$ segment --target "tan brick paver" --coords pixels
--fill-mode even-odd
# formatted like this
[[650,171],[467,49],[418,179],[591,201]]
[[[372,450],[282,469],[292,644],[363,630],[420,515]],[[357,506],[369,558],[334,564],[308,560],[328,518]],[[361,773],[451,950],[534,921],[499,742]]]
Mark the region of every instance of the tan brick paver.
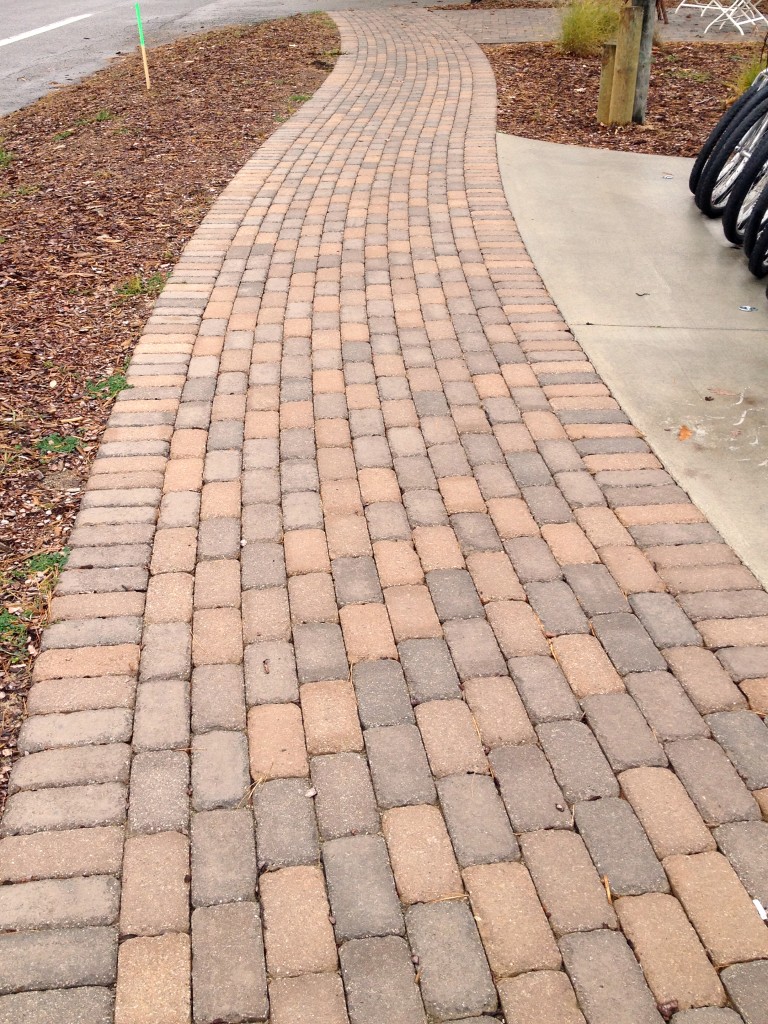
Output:
[[[188,245],[146,328],[105,436],[121,454],[97,459],[52,610],[56,623],[45,635],[0,835],[3,929],[0,939],[0,1019],[46,1019],[96,1004],[120,1024],[209,1024],[216,1020],[367,1022],[481,1019],[501,1005],[507,1021],[639,1024],[686,1008],[768,1006],[761,980],[768,933],[752,900],[765,898],[768,762],[766,707],[768,597],[676,486],[635,476],[660,466],[583,356],[537,275],[507,207],[495,160],[495,82],[480,49],[441,16],[404,7],[338,14],[342,55],[325,85],[238,173]],[[141,454],[147,439],[169,445],[168,458]]]

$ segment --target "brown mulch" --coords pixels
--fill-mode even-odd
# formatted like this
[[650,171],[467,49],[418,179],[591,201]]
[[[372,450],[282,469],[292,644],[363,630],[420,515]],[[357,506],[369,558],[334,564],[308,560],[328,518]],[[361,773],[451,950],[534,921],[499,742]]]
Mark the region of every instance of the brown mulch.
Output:
[[105,70],[0,120],[0,671],[0,812],[48,596],[66,554],[66,541],[111,403],[110,399],[157,294],[187,240],[222,189],[259,145],[322,83],[335,62],[340,38],[328,17],[318,14],[207,33],[157,48],[150,53],[152,92],[147,94],[138,52],[116,60]]
[[530,43],[483,47],[496,75],[498,94],[498,131],[530,138],[596,148],[606,148],[674,156],[694,157],[734,94],[732,83],[741,65],[755,53],[754,44],[698,44],[670,43],[655,49],[649,93],[647,124],[608,128],[596,122],[601,57],[575,57],[561,52],[555,44]]

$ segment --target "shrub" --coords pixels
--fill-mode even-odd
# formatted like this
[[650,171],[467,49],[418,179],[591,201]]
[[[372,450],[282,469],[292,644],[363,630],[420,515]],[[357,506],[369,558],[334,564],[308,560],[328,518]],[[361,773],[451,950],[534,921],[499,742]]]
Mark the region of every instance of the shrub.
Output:
[[602,44],[615,36],[618,28],[621,5],[620,0],[571,0],[563,13],[560,40],[560,48],[567,53],[580,56],[593,55],[600,52]]
[[736,97],[745,92],[753,83],[758,74],[766,68],[766,55],[762,53],[754,55],[748,60],[738,67],[737,72],[732,80],[729,84]]

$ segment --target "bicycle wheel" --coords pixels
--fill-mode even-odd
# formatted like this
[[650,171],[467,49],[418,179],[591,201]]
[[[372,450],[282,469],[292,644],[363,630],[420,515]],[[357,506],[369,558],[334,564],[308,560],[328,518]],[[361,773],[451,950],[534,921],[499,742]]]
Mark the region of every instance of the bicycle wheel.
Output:
[[723,114],[710,133],[697,156],[689,177],[689,188],[691,192],[695,193],[705,166],[711,154],[720,140],[748,110],[746,109],[760,100],[762,91],[768,86],[768,74],[764,77],[758,76],[754,83]]
[[748,266],[751,273],[756,277],[760,279],[764,277],[768,274],[768,225],[763,225],[756,238],[748,261]]
[[768,128],[768,98],[763,97],[760,101],[748,109],[744,115],[718,143],[704,169],[695,194],[696,205],[707,216],[713,218],[721,215],[733,187],[741,172]]
[[740,247],[743,243],[745,228],[756,202],[768,183],[768,135],[764,135],[733,185],[723,213],[723,230],[727,240]]
[[751,255],[756,239],[765,223],[768,222],[768,188],[766,188],[758,197],[753,207],[744,229],[743,249],[747,259]]

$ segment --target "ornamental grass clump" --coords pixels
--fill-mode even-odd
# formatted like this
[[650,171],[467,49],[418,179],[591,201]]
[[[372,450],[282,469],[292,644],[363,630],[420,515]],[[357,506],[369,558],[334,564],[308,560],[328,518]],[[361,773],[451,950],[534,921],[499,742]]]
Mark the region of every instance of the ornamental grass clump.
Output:
[[559,45],[564,52],[579,56],[589,56],[599,53],[604,42],[615,37],[618,28],[621,5],[620,0],[571,0],[563,12]]

